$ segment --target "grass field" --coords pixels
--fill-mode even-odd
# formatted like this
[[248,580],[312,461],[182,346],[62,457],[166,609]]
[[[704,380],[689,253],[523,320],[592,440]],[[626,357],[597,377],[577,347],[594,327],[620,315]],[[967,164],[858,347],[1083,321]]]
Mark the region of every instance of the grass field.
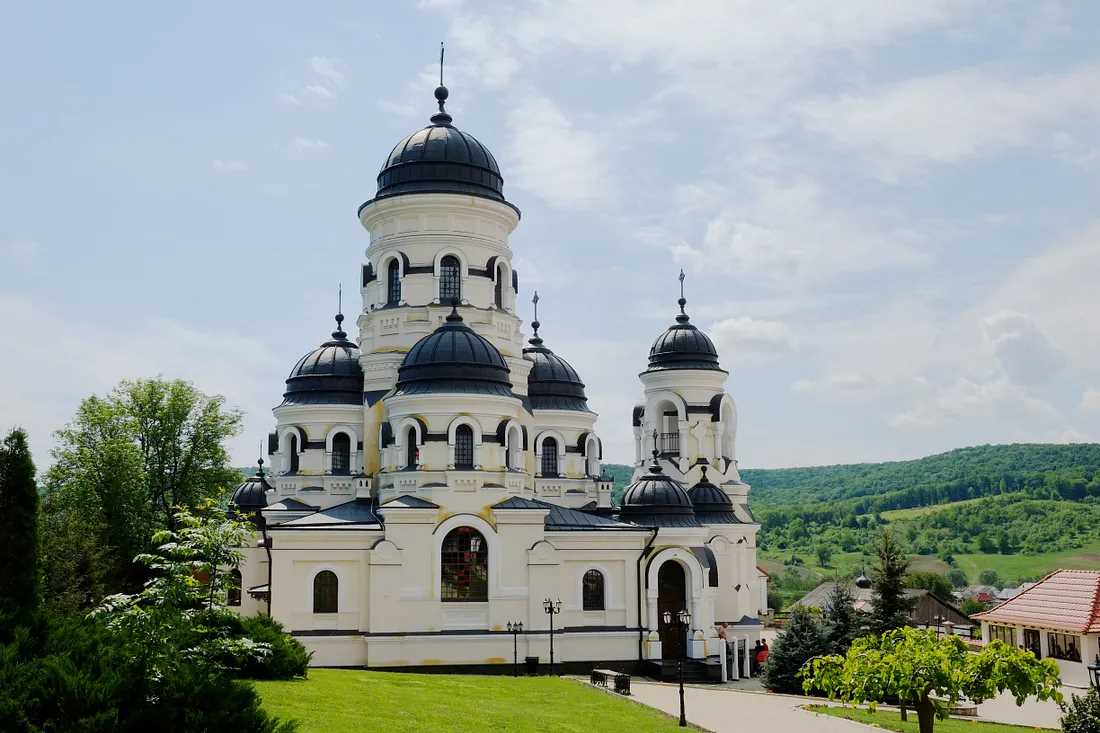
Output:
[[[901,722],[899,712],[879,710],[873,713],[862,708],[847,708],[812,705],[807,707],[812,711],[876,726],[884,729],[901,733],[918,733],[918,726],[916,714],[911,712],[907,721]],[[1025,731],[1052,730],[1048,729],[966,720],[954,718],[935,722],[934,728],[937,733],[1021,733]]]
[[978,498],[963,500],[954,502],[914,508],[889,510],[881,512],[880,516],[884,519],[891,522],[901,520],[911,519],[942,511],[949,509],[953,509],[986,501],[988,501],[987,496]]
[[358,670],[311,669],[307,680],[285,681],[260,681],[254,682],[267,710],[283,719],[298,719],[302,733],[350,733],[362,731],[410,732],[433,731],[499,731],[541,733],[549,731],[579,732],[596,730],[621,733],[668,732],[679,730],[675,720],[653,709],[575,681],[549,677],[520,677],[393,673]]
[[955,559],[958,566],[975,582],[982,569],[995,569],[1001,577],[1011,581],[1021,577],[1038,577],[1057,569],[1095,569],[1100,567],[1100,540],[1083,547],[1074,549],[1035,555],[967,554],[957,555]]

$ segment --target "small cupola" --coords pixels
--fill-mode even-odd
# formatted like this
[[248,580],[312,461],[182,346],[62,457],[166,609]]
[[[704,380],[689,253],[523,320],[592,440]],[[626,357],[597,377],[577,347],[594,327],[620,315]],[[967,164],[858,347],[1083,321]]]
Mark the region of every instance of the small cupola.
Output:
[[642,526],[675,527],[690,527],[699,526],[691,499],[682,484],[664,473],[659,463],[658,452],[653,451],[653,460],[647,473],[640,477],[628,487],[624,494],[619,514],[622,519]]
[[258,461],[258,469],[256,474],[249,477],[235,489],[230,503],[242,512],[253,512],[265,508],[268,504],[268,492],[274,492],[274,488],[267,482],[263,466],[264,462],[261,457]]
[[543,409],[589,411],[584,390],[585,386],[575,369],[565,360],[546,347],[538,332],[541,325],[538,319],[537,308],[539,297],[536,291],[533,298],[535,309],[535,318],[532,322],[533,336],[528,342],[529,346],[523,349],[524,357],[534,364],[528,376],[528,394],[532,409]]
[[442,326],[416,343],[405,356],[398,371],[396,395],[435,393],[466,394],[479,394],[512,396],[509,368],[501,354],[491,342],[466,325],[458,313],[456,303]]
[[335,318],[337,326],[330,339],[302,357],[293,367],[286,381],[283,405],[334,404],[360,405],[363,398],[363,374],[359,361],[359,350],[355,343],[347,339],[347,334],[342,330],[343,314],[338,312]]
[[675,323],[667,328],[655,341],[650,350],[647,371],[655,371],[676,369],[715,370],[722,371],[715,346],[709,337],[690,322],[690,317],[685,313],[686,299],[683,294],[684,274],[681,270],[680,277],[681,296],[677,301],[681,311],[675,318]]

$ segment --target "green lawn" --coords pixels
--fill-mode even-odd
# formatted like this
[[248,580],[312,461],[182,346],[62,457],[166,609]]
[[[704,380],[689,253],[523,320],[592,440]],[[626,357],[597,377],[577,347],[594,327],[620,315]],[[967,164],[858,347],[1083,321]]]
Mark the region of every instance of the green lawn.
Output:
[[348,733],[360,731],[485,731],[590,731],[634,733],[679,730],[675,720],[650,708],[575,681],[550,677],[518,677],[396,673],[356,670],[311,669],[307,680],[254,682],[267,710],[283,719],[300,720],[302,733]]
[[988,569],[996,570],[1001,577],[1009,580],[1024,577],[1039,577],[1057,569],[1092,569],[1100,566],[1100,540],[1079,548],[1047,553],[1029,555],[1019,554],[1008,555],[994,554],[962,554],[954,556],[957,564],[975,583],[981,570]]
[[953,509],[989,500],[987,496],[978,498],[970,499],[947,503],[903,509],[888,510],[880,513],[881,517],[890,522],[914,518],[930,514],[949,509]]
[[[865,709],[809,705],[806,709],[821,713],[872,725],[888,730],[904,733],[918,733],[917,715],[911,711],[906,722],[902,722],[897,711],[879,710],[873,713]],[[934,725],[936,733],[1021,733],[1025,731],[1052,730],[1050,729],[1029,727],[952,718],[945,720],[937,720]]]

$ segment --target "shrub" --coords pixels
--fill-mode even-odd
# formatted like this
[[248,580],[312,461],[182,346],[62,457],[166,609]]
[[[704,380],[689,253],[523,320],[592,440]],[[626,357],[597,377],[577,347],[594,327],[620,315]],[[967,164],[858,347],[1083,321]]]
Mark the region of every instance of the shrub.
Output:
[[1061,725],[1063,733],[1095,733],[1100,730],[1100,693],[1095,689],[1090,689],[1087,694],[1081,696],[1073,695],[1068,703],[1062,703],[1062,709]]
[[796,675],[806,662],[812,658],[829,653],[828,645],[819,624],[809,611],[801,607],[794,607],[785,630],[776,638],[764,667],[763,684],[771,691],[793,694],[803,694],[801,681]]
[[208,619],[208,626],[217,629],[217,633],[238,638],[246,638],[255,643],[265,645],[268,651],[262,655],[246,654],[240,657],[223,659],[223,663],[242,677],[254,679],[289,679],[305,676],[312,653],[307,651],[301,643],[287,633],[279,622],[265,615],[242,617],[230,612]]

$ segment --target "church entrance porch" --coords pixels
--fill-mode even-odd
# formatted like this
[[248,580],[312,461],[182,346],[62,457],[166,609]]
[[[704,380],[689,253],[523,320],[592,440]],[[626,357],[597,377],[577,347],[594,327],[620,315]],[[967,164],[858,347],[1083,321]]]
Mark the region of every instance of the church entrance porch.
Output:
[[[678,659],[686,650],[686,631],[679,626],[677,619],[679,613],[687,608],[686,577],[683,567],[676,561],[662,563],[658,573],[658,595],[657,610],[658,630],[662,644],[662,659]],[[672,614],[673,624],[665,624],[664,615],[666,611]]]

